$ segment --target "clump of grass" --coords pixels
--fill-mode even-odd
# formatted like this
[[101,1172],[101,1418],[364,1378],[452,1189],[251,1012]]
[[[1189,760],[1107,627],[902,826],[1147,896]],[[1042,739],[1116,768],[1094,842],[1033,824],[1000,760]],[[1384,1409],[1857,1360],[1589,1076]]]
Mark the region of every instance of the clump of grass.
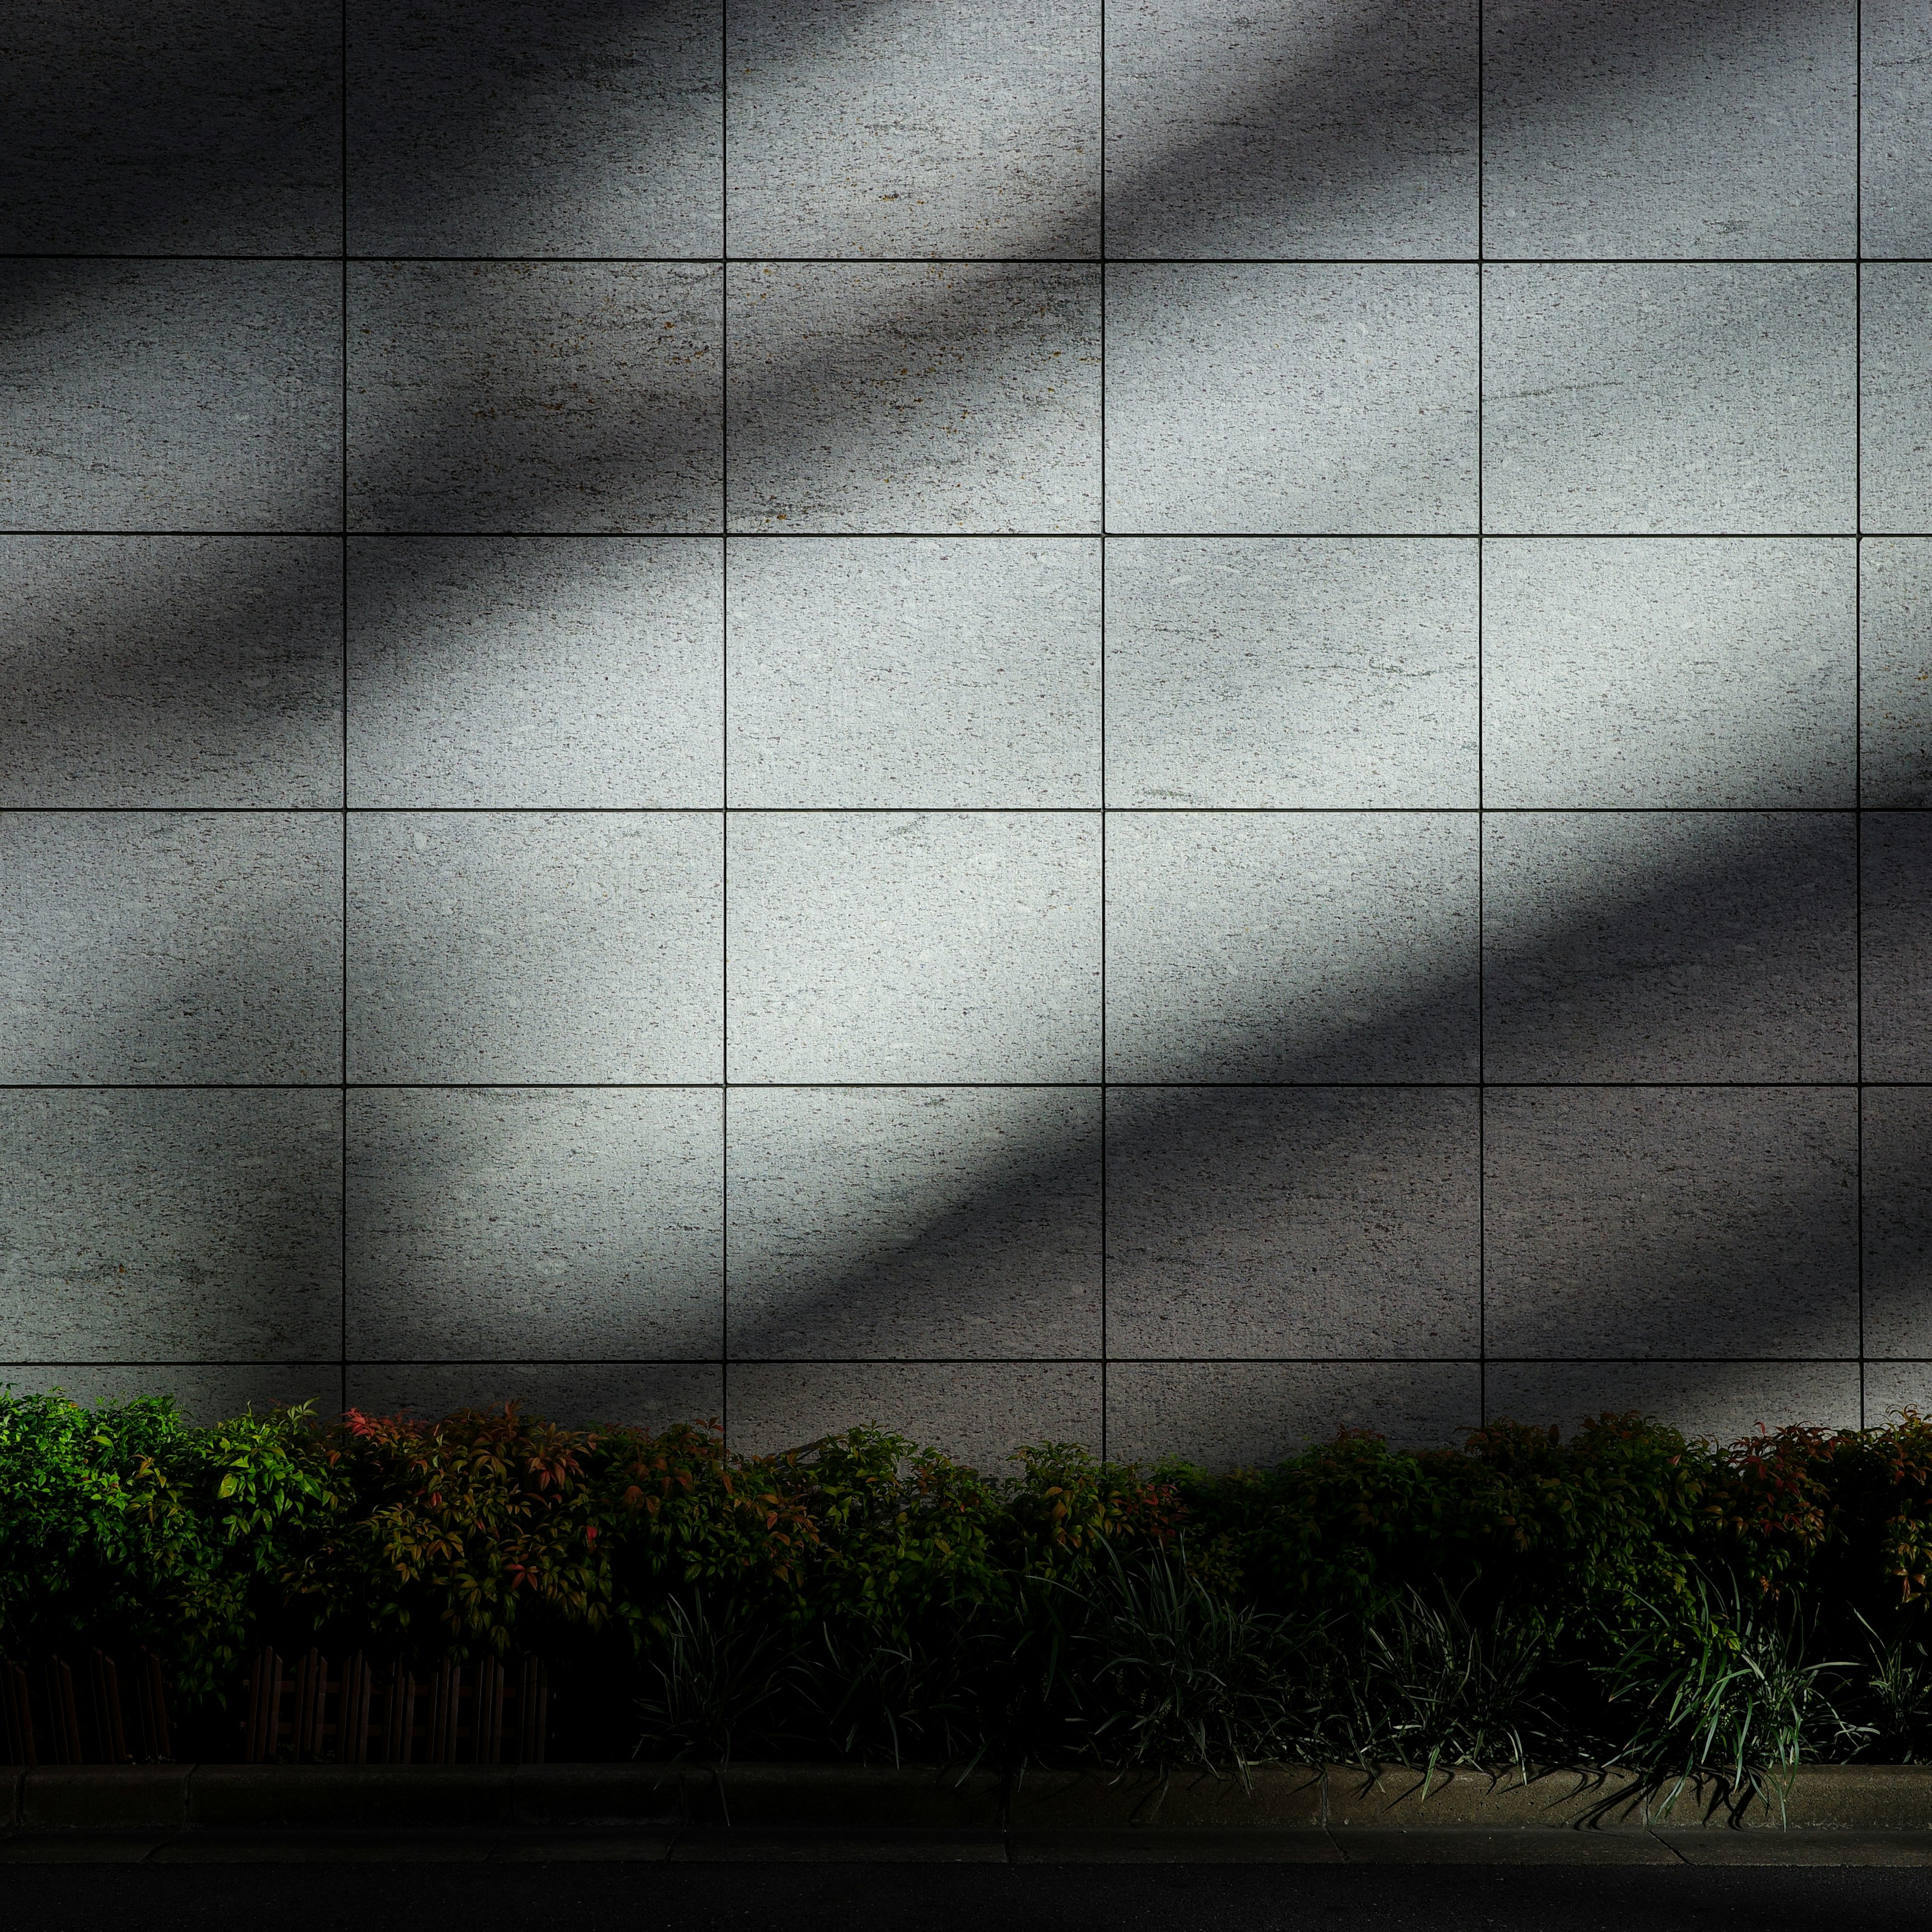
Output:
[[1393,1762],[1432,1774],[1438,1767],[1517,1768],[1570,1755],[1565,1729],[1537,1687],[1552,1655],[1553,1634],[1498,1605],[1485,1618],[1472,1618],[1460,1598],[1445,1592],[1435,1601],[1411,1587],[1364,1628],[1352,1665],[1336,1670],[1326,1725],[1330,1756],[1365,1766]]
[[688,1602],[671,1598],[663,1608],[658,1640],[646,1652],[643,1666],[644,1691],[636,1701],[642,1727],[634,1756],[728,1763],[736,1751],[766,1752],[793,1742],[785,1721],[796,1687],[800,1660],[788,1634],[728,1599],[722,1609],[698,1594]]
[[1844,1668],[1844,1660],[1806,1660],[1810,1631],[1802,1610],[1745,1591],[1734,1576],[1719,1582],[1692,1571],[1680,1601],[1642,1606],[1615,1661],[1605,1670],[1612,1705],[1629,1712],[1628,1730],[1612,1762],[1635,1771],[1660,1815],[1666,1816],[1688,1791],[1710,1816],[1721,1810],[1736,1816],[1755,1799],[1782,1815],[1790,1773],[1802,1762],[1845,1741],[1848,1729],[1826,1688],[1829,1674]]
[[950,1645],[936,1646],[911,1642],[872,1624],[822,1623],[797,1654],[795,1665],[801,1702],[815,1735],[833,1756],[846,1760],[902,1763],[909,1760],[944,1762],[977,1755],[982,1744],[974,1726],[975,1704],[969,1688],[986,1643],[986,1634],[962,1630]]
[[1087,1617],[1078,1640],[1085,1690],[1085,1738],[1094,1755],[1113,1764],[1168,1770],[1181,1764],[1233,1770],[1245,1780],[1252,1763],[1305,1756],[1318,1736],[1317,1714],[1324,1674],[1312,1633],[1213,1590],[1186,1566],[1185,1548],[1156,1549],[1131,1562],[1106,1546],[1084,1604]]
[[1859,1754],[1891,1763],[1919,1763],[1932,1758],[1932,1658],[1922,1640],[1902,1636],[1884,1640],[1861,1617],[1872,1642],[1868,1672],[1850,1688],[1867,1720],[1858,1740]]

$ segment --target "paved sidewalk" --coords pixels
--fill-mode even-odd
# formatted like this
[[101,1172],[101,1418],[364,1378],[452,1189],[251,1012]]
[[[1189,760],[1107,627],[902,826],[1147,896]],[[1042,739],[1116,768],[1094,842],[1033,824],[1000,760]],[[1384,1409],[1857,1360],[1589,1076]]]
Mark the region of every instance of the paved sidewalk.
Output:
[[1367,1865],[1932,1868],[1932,1831],[1505,1828],[1147,1828],[1034,1831],[799,1827],[653,1827],[650,1826],[556,1828],[188,1828],[138,1830],[16,1830],[0,1834],[0,1864],[16,1866],[367,1864],[1012,1865]]
[[1751,1932],[1789,1926],[1812,1932],[1921,1932],[1932,1909],[1932,1882],[1922,1871],[1893,1870],[1535,1869],[1517,1867],[1160,1866],[1135,1868],[819,1864],[637,1868],[620,1863],[504,1864],[378,1864],[332,1866],[323,1883],[309,1866],[20,1868],[0,1882],[0,1922],[49,1932],[138,1923],[144,1932],[229,1932],[227,1928],[429,1932],[477,1924],[500,1932],[568,1925],[572,1932],[845,1932],[853,1926],[907,1932],[1272,1932],[1346,1927],[1362,1932]]

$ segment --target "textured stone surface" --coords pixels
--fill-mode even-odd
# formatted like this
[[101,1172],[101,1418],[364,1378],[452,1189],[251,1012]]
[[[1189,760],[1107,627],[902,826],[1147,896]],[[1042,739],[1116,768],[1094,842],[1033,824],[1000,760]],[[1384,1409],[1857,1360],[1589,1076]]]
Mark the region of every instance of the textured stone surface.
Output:
[[1081,1081],[1097,1078],[1100,1042],[1100,838],[1091,814],[936,813],[734,814],[727,830],[730,885],[726,945],[730,1006],[729,1078],[746,1081]]
[[341,485],[341,275],[334,265],[304,262],[44,260],[8,263],[4,276],[10,333],[5,400],[0,404],[0,526],[16,530],[176,530],[295,531],[338,527]]
[[1390,10],[1360,0],[1258,0],[1236,10],[1207,0],[1143,0],[1109,10],[1107,53],[1107,206],[1109,254],[1123,257],[1474,256],[1478,224],[1476,8],[1465,0]]
[[0,216],[0,250],[18,254],[304,254],[340,247],[340,14],[335,8],[290,8],[274,0],[232,0],[215,10],[196,0],[21,0],[8,10],[7,60],[0,76],[0,125],[7,130],[8,206]]
[[1090,257],[1099,252],[1101,0],[961,0],[942,9],[882,8],[864,0],[826,0],[805,8],[779,0],[728,0],[728,213],[734,254],[777,256]]
[[938,1088],[736,1089],[729,1098],[729,1336],[733,1358],[1096,1356],[1100,1348],[1101,1100],[1096,1090]]
[[341,821],[319,814],[164,812],[0,814],[0,1004],[9,1014],[0,1042],[0,1081],[50,1083],[334,1081],[340,1076]]
[[[85,1090],[0,1092],[0,1168],[8,1174],[5,1223],[0,1233],[0,1376],[26,1387],[37,1378],[11,1374],[10,1364],[141,1364],[121,1377],[125,1394],[154,1390],[168,1382],[147,1364],[317,1360],[332,1364],[339,1348],[341,1158],[340,1096],[334,1090]],[[106,1388],[91,1370],[88,1388]]]
[[1098,1449],[1102,1422],[1101,1371],[1098,1364],[1016,1363],[734,1364],[728,1372],[729,1424],[733,1442],[754,1454],[803,1443],[827,1433],[869,1422],[941,1448],[993,1474],[1014,1473],[1006,1458],[1015,1444],[1076,1442]]
[[1507,0],[1485,7],[1485,246],[1492,256],[1555,257],[1841,257],[1856,254],[1858,0],[1591,0],[1553,7],[1544,0]]
[[367,813],[350,824],[346,1021],[350,1078],[361,1081],[701,1082],[718,1078],[721,1006],[719,820],[709,814]]
[[0,536],[0,806],[340,806],[342,759],[340,545],[322,538],[142,536]]
[[1924,806],[1932,805],[1932,542],[1917,538],[1870,538],[1861,544],[1861,692],[1862,802],[1868,806]]
[[1792,1422],[1844,1428],[1860,1426],[1858,1366],[1856,1360],[1766,1364],[1718,1360],[1699,1362],[1493,1362],[1486,1372],[1487,1409],[1490,1416],[1562,1425],[1566,1433],[1602,1413],[1641,1411],[1690,1436],[1730,1441]]
[[1928,382],[1928,359],[1932,359],[1932,322],[1928,322],[1928,303],[1932,303],[1932,268],[1924,263],[1868,264],[1862,271],[1861,516],[1866,527],[1894,533],[1932,531],[1932,481],[1928,481],[1928,452],[1932,452],[1932,382]]
[[722,1371],[715,1364],[604,1360],[596,1363],[539,1361],[349,1363],[345,1378],[347,1403],[374,1414],[409,1411],[438,1417],[459,1407],[496,1408],[514,1400],[528,1412],[574,1427],[609,1424],[661,1430],[676,1423],[718,1420],[724,1411]]
[[1855,802],[1858,706],[1856,546],[1847,539],[1731,543],[1722,539],[1576,539],[1492,542],[1484,558],[1484,803],[1493,807],[1844,806]]
[[6,38],[0,462],[0,1371],[104,1397],[169,1381],[198,1412],[292,1396],[384,1408],[520,1400],[572,1420],[717,1417],[754,1448],[873,1418],[997,1466],[1016,1440],[1072,1437],[1117,1454],[1262,1461],[1348,1423],[1438,1443],[1487,1411],[1565,1419],[1630,1403],[1720,1432],[1924,1399],[1932,703],[1927,620],[1926,20],[1900,0],[436,0],[292,16],[24,2]]
[[716,0],[666,0],[627,10],[597,0],[545,0],[542,7],[506,7],[498,0],[432,0],[401,10],[349,0],[349,246],[354,254],[404,256],[712,256],[722,244],[721,23]]
[[1096,530],[1100,515],[1100,272],[1097,267],[794,264],[735,263],[728,272],[730,527],[738,531],[1080,532]]
[[1907,1357],[1932,1362],[1932,1092],[1923,1088],[1875,1088],[1863,1096],[1864,1160],[1862,1174],[1864,1245],[1864,1324],[1866,1352],[1874,1357]]
[[83,1406],[104,1406],[158,1394],[171,1396],[190,1423],[212,1423],[236,1417],[250,1408],[313,1402],[320,1413],[333,1414],[342,1404],[342,1371],[332,1342],[326,1360],[292,1363],[200,1361],[188,1364],[136,1361],[123,1364],[64,1363],[0,1364],[0,1379],[18,1394],[56,1389]]
[[1486,1342],[1494,1355],[1552,1358],[1852,1358],[1857,1354],[1856,1095],[1852,1088],[1492,1088],[1485,1100]]
[[350,545],[349,700],[351,712],[350,802],[356,806],[715,808],[722,802],[722,750],[717,704],[723,669],[722,559],[716,539],[599,538],[361,538]]
[[1915,812],[1869,814],[1864,821],[1862,922],[1863,1073],[1868,1080],[1932,1081],[1932,818]]
[[1486,528],[1491,531],[1596,533],[1798,532],[1849,530],[1855,523],[1855,433],[1850,400],[1856,357],[1855,269],[1845,265],[1670,264],[1498,266],[1485,270],[1484,451]]
[[1475,270],[1461,267],[1177,264],[1109,268],[1106,415],[1108,526],[1124,532],[1436,532],[1472,527],[1475,520],[1477,430]]
[[1108,802],[1114,806],[1250,808],[1467,807],[1477,802],[1477,561],[1474,542],[1425,538],[1379,542],[1276,539],[1120,538],[1108,544]]
[[1932,1363],[1874,1361],[1867,1364],[1864,1375],[1864,1414],[1873,1425],[1896,1418],[1902,1411],[1910,1410],[1922,1414],[1932,1408]]
[[1114,814],[1108,831],[1108,1074],[1114,1080],[1455,1080],[1473,1077],[1476,1067],[1476,823],[1469,814],[1161,812]]
[[716,530],[722,508],[721,268],[698,264],[393,262],[354,266],[349,276],[348,500],[350,526],[358,531],[645,532]]
[[1109,1370],[1110,1454],[1145,1462],[1178,1455],[1213,1469],[1266,1466],[1311,1442],[1330,1438],[1341,1426],[1372,1427],[1398,1446],[1441,1446],[1478,1421],[1481,1414],[1480,1370],[1472,1360],[1459,1363],[1258,1363],[1119,1362]]
[[1490,1079],[1611,1081],[1831,1080],[1856,1078],[1858,940],[1856,824],[1846,814],[1519,813],[1492,814],[1484,827],[1485,1072]]
[[1863,250],[1879,256],[1922,256],[1932,252],[1932,18],[1913,0],[1861,0]]
[[1108,1095],[1108,1335],[1111,1349],[1126,1357],[1468,1357],[1478,1352],[1478,1103],[1474,1088],[1171,1088],[1115,1090]]
[[346,1340],[350,1356],[362,1359],[717,1358],[722,1319],[723,1144],[720,1095],[714,1090],[485,1089],[382,1090],[351,1094],[346,1131],[349,1228]]
[[729,802],[735,807],[1091,807],[1100,802],[1100,548],[1097,539],[830,538],[734,541],[730,554]]

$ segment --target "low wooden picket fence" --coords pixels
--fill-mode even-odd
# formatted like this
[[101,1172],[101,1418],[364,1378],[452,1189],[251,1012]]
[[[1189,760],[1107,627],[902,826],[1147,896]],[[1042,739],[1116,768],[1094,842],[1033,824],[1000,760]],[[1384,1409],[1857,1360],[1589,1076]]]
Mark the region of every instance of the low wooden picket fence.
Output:
[[[238,1754],[245,1762],[328,1762],[382,1765],[520,1764],[546,1762],[551,1696],[546,1667],[536,1659],[470,1664],[446,1663],[421,1675],[398,1664],[373,1664],[358,1652],[334,1665],[315,1648],[289,1662],[271,1648],[257,1654],[250,1672]],[[145,1649],[120,1658],[94,1649],[76,1666],[56,1654],[27,1664],[0,1664],[0,1765],[32,1767],[167,1761],[174,1752],[160,1661]]]
[[535,1763],[545,1761],[550,1694],[546,1668],[536,1659],[465,1665],[447,1662],[422,1676],[398,1664],[373,1665],[358,1652],[334,1666],[315,1648],[290,1664],[271,1648],[259,1653],[250,1673],[243,1752],[244,1761],[399,1765]]
[[11,1766],[112,1764],[166,1760],[172,1754],[164,1678],[158,1659],[143,1649],[122,1660],[98,1648],[89,1652],[77,1671],[58,1655],[32,1665],[0,1664],[0,1762]]

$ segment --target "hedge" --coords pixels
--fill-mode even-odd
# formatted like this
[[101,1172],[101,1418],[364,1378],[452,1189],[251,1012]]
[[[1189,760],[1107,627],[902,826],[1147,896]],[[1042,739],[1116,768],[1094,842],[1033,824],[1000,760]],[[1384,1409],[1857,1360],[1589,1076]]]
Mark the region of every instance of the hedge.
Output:
[[1801,1757],[1916,1759],[1932,1751],[1925,1607],[1932,1525],[1932,1421],[1914,1414],[1864,1431],[1788,1427],[1726,1444],[1692,1439],[1639,1415],[1604,1415],[1571,1432],[1498,1421],[1442,1448],[1410,1451],[1352,1430],[1267,1468],[1214,1475],[1180,1462],[1135,1468],[1062,1444],[1024,1448],[996,1475],[869,1427],[767,1456],[728,1453],[714,1427],[567,1429],[510,1408],[424,1420],[277,1408],[198,1426],[161,1396],[89,1410],[56,1394],[0,1395],[0,1652],[16,1660],[76,1646],[146,1645],[162,1658],[178,1701],[219,1712],[256,1646],[353,1648],[416,1663],[518,1652],[620,1683],[600,1750],[682,1754],[1242,1765],[1269,1756],[1479,1763],[1623,1762],[1659,1780],[1712,1774],[1737,1790]]

